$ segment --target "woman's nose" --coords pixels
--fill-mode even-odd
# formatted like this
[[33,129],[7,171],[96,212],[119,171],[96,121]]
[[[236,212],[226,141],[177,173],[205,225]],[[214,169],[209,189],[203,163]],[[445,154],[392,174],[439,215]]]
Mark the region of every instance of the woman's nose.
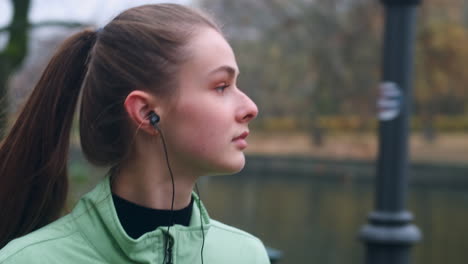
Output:
[[236,118],[238,122],[248,123],[258,115],[258,108],[256,104],[244,93],[241,93],[242,97],[242,103]]

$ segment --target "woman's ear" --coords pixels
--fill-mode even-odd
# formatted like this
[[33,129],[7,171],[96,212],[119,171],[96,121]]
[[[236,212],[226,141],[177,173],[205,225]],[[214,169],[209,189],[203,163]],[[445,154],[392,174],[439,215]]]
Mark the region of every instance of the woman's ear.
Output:
[[156,100],[154,96],[149,93],[139,90],[133,90],[126,98],[124,104],[125,109],[128,115],[131,122],[137,127],[153,135],[157,133],[153,126],[150,123],[148,118],[150,111],[157,111]]

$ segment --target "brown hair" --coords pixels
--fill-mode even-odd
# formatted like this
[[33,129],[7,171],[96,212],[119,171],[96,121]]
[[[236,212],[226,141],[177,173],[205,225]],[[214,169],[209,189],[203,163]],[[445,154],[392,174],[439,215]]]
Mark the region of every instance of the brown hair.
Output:
[[103,28],[97,32],[87,29],[75,34],[65,41],[50,61],[31,95],[25,104],[11,130],[0,146],[0,248],[13,239],[33,231],[49,223],[59,217],[66,199],[68,186],[67,173],[67,162],[70,130],[78,98],[81,92],[80,123],[81,147],[87,159],[93,164],[103,166],[114,166],[124,161],[130,150],[130,132],[123,103],[127,95],[134,89],[145,90],[161,96],[169,96],[176,86],[178,66],[190,56],[183,49],[198,28],[207,27],[220,31],[214,22],[203,14],[187,7],[173,4],[143,5],[130,9],[119,15]]

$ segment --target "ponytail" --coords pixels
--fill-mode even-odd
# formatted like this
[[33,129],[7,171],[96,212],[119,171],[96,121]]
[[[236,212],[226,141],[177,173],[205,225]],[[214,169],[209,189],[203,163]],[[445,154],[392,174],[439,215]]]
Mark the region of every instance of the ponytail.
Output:
[[81,87],[87,71],[88,57],[96,39],[96,33],[91,30],[84,30],[67,39],[52,58],[19,115],[11,130],[0,145],[0,249],[13,239],[33,231],[51,222],[59,217],[64,206],[68,192],[67,164],[71,126]]

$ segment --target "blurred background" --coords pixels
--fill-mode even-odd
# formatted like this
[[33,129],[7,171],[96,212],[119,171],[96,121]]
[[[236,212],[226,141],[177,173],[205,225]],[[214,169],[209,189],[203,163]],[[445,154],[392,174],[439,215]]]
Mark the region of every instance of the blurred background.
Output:
[[[201,178],[200,183],[201,195],[212,217],[250,232],[262,239],[266,245],[282,251],[283,257],[279,263],[363,263],[364,247],[357,237],[358,231],[367,221],[367,214],[373,210],[378,121],[376,117],[377,88],[380,82],[383,32],[383,8],[378,0],[183,0],[176,2],[204,8],[220,22],[236,54],[240,70],[239,85],[258,105],[261,113],[252,124],[246,167],[239,175]],[[410,144],[410,183],[408,206],[423,234],[423,240],[414,247],[412,264],[462,263],[468,259],[468,152],[468,72],[464,67],[468,60],[468,0],[424,0],[419,10],[416,40]],[[127,0],[0,0],[0,127],[7,127],[35,84],[55,49],[67,36],[87,26],[100,27],[121,11],[130,7],[159,1]],[[105,175],[105,168],[92,168],[82,157],[75,127],[70,160],[71,191],[68,204],[69,210],[83,193],[91,189]]]

